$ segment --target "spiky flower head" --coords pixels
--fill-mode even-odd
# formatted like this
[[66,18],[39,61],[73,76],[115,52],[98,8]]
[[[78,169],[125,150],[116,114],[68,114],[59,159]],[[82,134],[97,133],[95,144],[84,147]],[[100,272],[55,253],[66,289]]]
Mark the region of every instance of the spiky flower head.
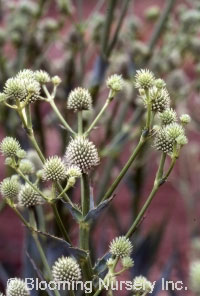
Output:
[[13,177],[9,177],[4,179],[0,184],[0,189],[1,193],[4,198],[12,199],[16,198],[18,194],[20,189],[20,185],[17,178],[14,175]]
[[175,111],[173,109],[169,108],[170,109],[166,109],[163,113],[161,113],[159,117],[160,117],[161,120],[163,125],[167,125],[169,124],[177,121],[177,115]]
[[121,257],[121,258],[129,256],[127,257],[129,257],[132,251],[133,246],[132,245],[129,239],[124,236],[122,236],[115,238],[111,243],[109,249],[110,247],[110,253],[115,256],[117,257]]
[[190,265],[190,271],[189,275],[190,285],[193,292],[198,293],[199,293],[200,289],[200,260],[195,260],[197,261],[193,261]]
[[2,141],[0,145],[0,149],[2,154],[7,157],[11,157],[16,156],[17,153],[21,148],[19,143],[15,138],[11,137],[5,137]]
[[46,180],[57,181],[61,181],[65,179],[66,177],[66,168],[64,163],[60,157],[56,156],[51,156],[53,157],[49,157],[49,159],[45,161],[43,168],[43,179]]
[[[169,94],[167,90],[165,89],[159,89],[155,87],[152,87],[149,91],[149,97],[152,103],[151,107],[152,111],[156,112],[160,112],[160,113],[169,108],[170,100]],[[146,100],[146,97],[145,98]]]
[[141,293],[139,294],[143,295],[143,293],[148,293],[152,291],[152,288],[153,286],[151,282],[147,280],[147,278],[143,276],[138,276],[133,279],[133,291],[137,293]]
[[86,110],[91,110],[92,108],[92,98],[88,90],[80,87],[78,87],[71,91],[69,95],[67,104],[67,108],[74,111],[74,112]]
[[62,256],[64,257],[59,258],[54,264],[52,268],[52,272],[53,278],[56,282],[65,281],[71,282],[69,283],[75,282],[81,279],[81,270],[79,265],[76,261],[76,260],[70,257],[66,257]]
[[188,140],[186,136],[185,135],[181,135],[176,138],[176,143],[181,147],[187,144],[188,142]]
[[159,78],[160,79],[156,79],[154,84],[156,88],[161,89],[165,88],[166,86],[166,84],[164,80]]
[[72,139],[68,146],[66,150],[65,158],[67,165],[75,165],[79,167],[83,173],[88,173],[93,167],[98,165],[99,163],[99,158],[97,150],[95,146],[92,142],[85,138],[81,136],[79,136],[74,139]]
[[147,69],[141,69],[143,70],[138,70],[136,71],[135,82],[135,87],[138,88],[147,89],[151,88],[154,84],[155,78],[153,73]]
[[28,69],[23,69],[25,70],[20,70],[16,76],[17,78],[24,79],[34,79],[34,72],[32,70]]
[[50,82],[50,77],[49,75],[46,71],[40,70],[36,71],[34,74],[35,80],[41,84],[45,84],[49,82]]
[[180,120],[183,125],[186,125],[190,123],[191,121],[191,117],[187,114],[183,114],[180,116]]
[[33,174],[35,169],[33,164],[30,160],[26,159],[24,159],[20,161],[19,168],[21,172],[25,175],[28,175]]
[[184,135],[184,130],[182,126],[180,124],[176,123],[172,123],[168,125],[167,125],[165,129],[168,136],[170,140],[177,140],[175,139],[182,135]]
[[122,90],[124,83],[122,76],[117,74],[115,74],[111,75],[107,80],[106,82],[108,89],[109,87],[112,91],[117,92]]
[[6,82],[4,88],[4,92],[7,98],[15,100],[20,99],[18,100],[22,101],[26,98],[27,92],[25,88],[23,80],[22,80],[18,78],[9,78]]
[[30,296],[30,294],[26,285],[24,281],[18,278],[13,278],[8,281],[6,291],[6,296]]
[[134,266],[134,261],[130,258],[132,257],[127,256],[127,257],[122,258],[122,266],[127,269],[128,269]]
[[66,170],[66,173],[67,177],[72,177],[77,178],[81,177],[82,173],[80,168],[79,167],[75,165],[73,165],[69,166]]
[[24,184],[26,185],[22,186],[18,196],[18,202],[19,206],[28,207],[34,206],[42,203],[42,199],[38,193],[28,184]]
[[171,139],[169,139],[168,135],[165,128],[162,128],[158,130],[154,141],[154,146],[157,150],[162,151],[165,153],[170,154],[173,152],[174,141]]
[[51,80],[54,85],[58,86],[62,81],[60,77],[56,75],[57,76],[52,77]]

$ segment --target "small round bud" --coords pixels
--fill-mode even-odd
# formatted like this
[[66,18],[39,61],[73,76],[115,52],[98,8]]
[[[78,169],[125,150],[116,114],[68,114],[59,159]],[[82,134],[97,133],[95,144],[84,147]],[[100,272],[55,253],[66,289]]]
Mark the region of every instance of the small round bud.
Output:
[[187,138],[185,135],[181,135],[177,137],[176,140],[177,144],[181,146],[181,147],[187,144],[188,143],[188,139]]
[[5,137],[2,141],[0,145],[0,149],[3,155],[7,157],[11,157],[16,156],[17,152],[21,149],[20,146],[19,142],[15,139],[11,137]]
[[21,149],[17,151],[16,156],[21,159],[25,158],[26,156],[26,151],[22,149]]
[[56,156],[51,156],[53,157],[49,157],[49,159],[45,161],[43,169],[43,178],[44,180],[61,181],[65,179],[66,177],[66,169],[64,164],[60,157]]
[[183,125],[186,125],[190,123],[191,121],[191,117],[187,114],[183,114],[180,116],[180,120]]
[[152,87],[154,84],[155,79],[153,73],[146,69],[147,70],[143,69],[141,70],[137,70],[135,78],[135,87],[138,88],[148,89]]
[[142,294],[140,295],[145,295],[142,293],[148,293],[152,291],[152,283],[145,278],[146,277],[140,276],[138,276],[133,279],[133,291]]
[[129,239],[124,236],[121,236],[116,238],[111,242],[110,247],[110,253],[115,256],[117,257],[121,257],[121,258],[125,257],[130,256],[133,247]]
[[50,82],[50,78],[49,74],[45,71],[41,70],[39,70],[34,73],[35,79],[35,80],[41,84],[45,84],[49,82]]
[[5,178],[0,184],[0,189],[1,193],[4,198],[12,199],[16,198],[18,194],[20,189],[20,185],[17,179],[18,178],[12,177],[7,177],[9,178]]
[[95,146],[92,142],[87,139],[83,138],[85,137],[78,136],[78,137],[72,140],[71,141],[66,149],[65,158],[67,165],[75,165],[79,167],[83,173],[88,173],[93,167],[98,165],[99,163],[99,158],[97,150]]
[[81,270],[79,264],[75,261],[77,260],[70,258],[72,257],[66,257],[62,256],[64,257],[59,258],[54,264],[52,268],[52,273],[53,277],[56,282],[63,281],[67,281],[71,283],[75,282],[81,279]]
[[42,199],[36,191],[28,184],[27,184],[23,186],[22,187],[19,193],[18,198],[18,202],[19,206],[28,207],[34,206],[42,203]]
[[69,167],[66,169],[66,174],[68,177],[72,177],[77,178],[81,177],[82,173],[81,174],[81,169],[77,166],[75,165],[73,165]]
[[[150,99],[152,103],[152,108],[151,106],[152,111],[156,112],[160,112],[161,113],[165,110],[169,108],[170,100],[169,95],[166,89],[158,89],[155,87],[154,87],[150,89],[149,94]],[[145,99],[145,104],[147,104],[146,100]]]
[[169,125],[167,125],[165,129],[168,136],[170,140],[176,140],[176,138],[178,138],[181,134],[181,136],[184,135],[184,130],[182,126],[176,123],[172,123]]
[[193,292],[198,293],[199,293],[200,289],[200,260],[199,260],[192,262],[190,265],[190,271],[189,275],[190,285]]
[[14,279],[10,279],[8,282],[6,290],[6,295],[9,296],[30,296],[30,294],[24,281],[18,278],[12,278]]
[[164,80],[159,78],[160,79],[156,79],[154,84],[156,88],[161,89],[166,87],[166,84]]
[[51,78],[52,83],[56,86],[58,86],[62,81],[60,77],[59,76],[55,76]]
[[117,92],[122,90],[124,83],[123,79],[121,75],[119,75],[115,74],[111,76],[107,79],[106,83],[108,88],[110,88],[112,91]]
[[92,98],[88,90],[80,87],[77,88],[70,92],[68,99],[67,108],[72,110],[75,112],[85,110],[91,110],[92,108]]
[[134,261],[128,256],[123,258],[122,259],[122,266],[127,269],[128,269],[134,266]]
[[163,125],[167,125],[169,124],[177,121],[177,116],[176,112],[172,109],[167,109],[162,113],[161,113],[159,117],[160,117],[161,120]]
[[33,174],[35,169],[33,164],[30,160],[26,159],[22,159],[19,165],[20,172],[21,171],[24,175],[28,175]]

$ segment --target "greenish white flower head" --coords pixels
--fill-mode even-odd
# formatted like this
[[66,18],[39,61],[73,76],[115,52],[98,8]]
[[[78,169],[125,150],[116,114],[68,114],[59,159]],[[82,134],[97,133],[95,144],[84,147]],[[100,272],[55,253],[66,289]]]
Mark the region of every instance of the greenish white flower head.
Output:
[[34,76],[36,81],[40,83],[41,84],[45,84],[49,82],[50,82],[50,77],[49,75],[46,71],[40,70],[36,71],[35,70]]
[[133,248],[132,244],[129,239],[124,236],[121,236],[114,239],[113,240],[110,245],[110,253],[113,255],[117,257],[122,257],[120,258],[126,257],[130,257],[131,251],[132,253],[132,248]]
[[66,168],[64,163],[60,157],[56,156],[51,156],[53,157],[49,157],[45,162],[43,168],[43,179],[47,181],[49,180],[54,181],[61,181],[65,179],[66,177]]
[[56,75],[57,76],[53,76],[51,79],[51,82],[56,86],[58,86],[62,81],[60,77]]
[[166,109],[163,113],[162,112],[159,116],[161,120],[163,125],[167,125],[169,124],[177,121],[177,115],[175,111],[173,109],[169,108],[170,109]]
[[99,158],[97,150],[95,146],[92,142],[85,138],[81,136],[79,136],[74,139],[73,138],[67,147],[65,155],[65,160],[67,165],[75,165],[79,167],[83,173],[88,173],[91,169],[99,164]]
[[8,282],[6,290],[6,296],[30,296],[30,294],[24,281],[18,278],[13,278]]
[[187,144],[188,142],[188,140],[186,136],[185,135],[181,135],[177,137],[176,140],[177,144],[181,147]]
[[134,266],[134,261],[130,258],[132,257],[126,256],[128,257],[123,257],[122,260],[122,264],[123,268],[128,269]]
[[112,91],[117,92],[121,91],[122,90],[124,85],[124,81],[122,77],[122,75],[114,74],[109,77],[108,78],[106,82],[108,89],[109,87]]
[[75,112],[86,110],[91,110],[92,108],[92,98],[88,90],[80,87],[78,87],[71,91],[69,95],[67,104],[67,108],[74,111]]
[[154,86],[155,78],[153,73],[147,69],[141,69],[143,70],[138,70],[136,71],[135,82],[135,87],[140,89],[141,88],[145,90],[146,90]]
[[27,94],[27,92],[24,86],[24,81],[18,78],[9,78],[6,82],[4,88],[4,92],[7,98],[14,100],[20,99],[18,100],[22,101],[26,98]]
[[186,125],[190,123],[191,121],[191,117],[187,114],[183,114],[180,116],[180,120],[183,125]]
[[69,281],[70,283],[78,281],[81,279],[81,270],[79,265],[76,260],[70,257],[66,257],[62,256],[64,257],[59,258],[54,264],[52,268],[52,274],[53,278],[56,282],[63,281]]
[[165,88],[166,86],[166,84],[164,80],[159,78],[160,79],[156,79],[154,84],[156,88],[161,89]]
[[[163,88],[164,89],[159,89],[155,87],[151,87],[149,91],[149,97],[152,105],[151,106],[152,111],[156,112],[160,112],[160,113],[165,111],[165,110],[169,108],[170,103],[170,99],[169,94],[167,90]],[[146,104],[147,104],[146,100],[146,96],[144,99],[145,103]]]
[[35,169],[33,164],[30,160],[26,159],[22,159],[20,162],[19,167],[20,171],[25,175],[29,175],[34,173]]
[[184,135],[184,130],[182,126],[180,124],[176,123],[172,123],[168,125],[167,125],[165,129],[168,136],[170,140],[177,140],[175,139],[181,135]]
[[18,196],[18,202],[19,206],[25,207],[29,207],[38,205],[42,203],[42,199],[38,193],[28,184],[24,184],[26,185],[22,186]]
[[20,185],[17,177],[13,176],[14,177],[9,177],[4,179],[0,184],[0,189],[1,193],[4,198],[12,199],[16,198],[18,194],[20,189]]
[[67,177],[72,177],[77,178],[81,177],[82,173],[80,168],[79,167],[75,165],[72,165],[66,168],[66,173]]
[[154,142],[154,147],[158,150],[168,154],[171,154],[173,152],[174,142],[173,140],[169,138],[165,128],[160,128],[162,129],[159,129],[156,135]]
[[[138,276],[133,279],[133,291],[137,293],[140,293],[142,295],[146,295],[148,293],[152,291],[153,284],[149,281],[148,281],[146,277],[142,276]],[[144,294],[145,292],[146,294]]]
[[15,138],[9,137],[5,137],[2,141],[0,145],[0,149],[2,154],[7,157],[13,157],[17,155],[17,153],[21,148],[19,143]]
[[197,261],[193,261],[190,265],[190,272],[189,274],[190,286],[193,292],[198,293],[199,293],[200,289],[200,260],[195,260]]

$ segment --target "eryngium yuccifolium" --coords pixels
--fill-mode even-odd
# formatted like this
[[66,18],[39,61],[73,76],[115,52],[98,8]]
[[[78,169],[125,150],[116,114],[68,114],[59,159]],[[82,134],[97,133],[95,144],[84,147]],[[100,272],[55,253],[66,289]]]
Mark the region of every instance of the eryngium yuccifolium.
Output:
[[2,141],[0,145],[0,149],[3,155],[7,157],[11,157],[16,156],[17,152],[21,149],[19,142],[15,139],[11,137],[5,137]]
[[6,296],[30,296],[30,294],[24,281],[18,278],[14,278],[9,280],[8,282],[6,290]]
[[75,282],[81,279],[81,270],[79,265],[76,261],[76,260],[70,257],[66,257],[62,256],[64,257],[59,258],[54,264],[52,268],[52,274],[53,278],[56,282],[63,281],[69,281],[70,283]]
[[[152,103],[151,107],[152,111],[158,112],[162,112],[168,108],[169,108],[170,102],[170,98],[167,90],[165,89],[157,89],[156,87],[152,87],[149,92],[149,96]],[[146,105],[146,102],[145,103]]]
[[180,124],[176,123],[172,123],[168,125],[165,128],[165,130],[167,135],[170,140],[176,140],[176,137],[177,139],[180,135],[184,135],[184,130],[182,126]]
[[48,157],[50,158],[46,160],[43,167],[43,178],[44,180],[61,181],[65,179],[66,177],[66,169],[65,165],[60,157],[56,156],[51,156],[53,157]]
[[129,256],[127,257],[129,257],[132,251],[133,246],[132,245],[129,239],[124,236],[122,236],[115,238],[111,243],[109,249],[110,247],[110,253],[115,256],[117,257],[121,257],[121,258]]
[[25,70],[20,70],[16,76],[16,78],[25,79],[34,79],[34,72],[32,70],[28,69],[23,69]]
[[50,77],[49,75],[46,71],[40,70],[36,71],[34,74],[35,80],[41,84],[45,84],[49,82],[50,82]]
[[4,93],[5,93],[7,98],[13,99],[15,100],[20,99],[18,100],[23,101],[26,97],[27,93],[26,89],[24,85],[24,81],[18,78],[9,78],[6,82],[4,88]]
[[62,81],[60,77],[56,75],[57,76],[52,77],[51,80],[54,85],[58,86]]
[[108,78],[106,82],[107,86],[107,87],[116,92],[120,91],[121,90],[122,90],[124,83],[123,79],[121,75],[114,74],[112,75]]
[[75,165],[79,167],[83,173],[88,173],[93,167],[98,165],[99,163],[99,158],[97,150],[95,146],[92,142],[87,139],[83,138],[85,137],[78,136],[77,138],[71,140],[71,141],[67,147],[66,151],[65,158],[67,165]]
[[163,125],[167,125],[169,124],[177,121],[177,115],[175,111],[173,109],[169,108],[170,109],[166,109],[163,113],[161,113],[159,117],[160,117],[161,120]]
[[176,143],[182,147],[182,146],[187,144],[188,143],[188,139],[187,138],[185,135],[181,135],[176,138]]
[[71,91],[69,95],[67,104],[67,108],[74,111],[75,112],[85,110],[91,110],[92,106],[92,98],[88,90],[80,87],[79,87],[77,88],[76,88],[72,91]]
[[166,86],[166,84],[164,80],[159,78],[160,79],[156,79],[154,84],[156,88],[157,87],[159,89],[165,88]]
[[174,141],[171,138],[170,140],[167,134],[165,128],[161,128],[157,133],[154,142],[154,146],[157,150],[162,151],[169,154],[173,152]]
[[72,177],[77,178],[81,177],[82,173],[80,168],[79,167],[75,165],[72,165],[66,168],[66,174],[68,177]]
[[154,79],[154,74],[148,70],[147,69],[143,69],[141,70],[137,70],[135,78],[135,87],[138,88],[147,89],[151,88],[154,84],[155,78]]
[[133,267],[134,265],[134,261],[128,256],[123,258],[122,259],[122,266],[127,269]]
[[29,160],[28,159],[24,159],[20,161],[19,167],[20,171],[25,175],[29,175],[33,173],[34,173],[34,169],[35,171],[33,163]]
[[36,205],[41,204],[42,200],[42,199],[38,193],[28,184],[27,184],[23,186],[22,187],[19,193],[18,198],[18,203],[20,206],[27,207],[35,206]]
[[196,293],[199,293],[200,289],[200,260],[199,260],[192,262],[190,265],[190,270],[189,277],[191,290]]
[[133,279],[133,291],[138,293],[142,293],[140,294],[143,295],[143,293],[148,293],[152,291],[152,283],[149,281],[143,276],[138,276]]
[[191,119],[191,117],[187,114],[183,114],[180,116],[180,120],[183,125],[186,125],[190,123]]
[[18,194],[20,189],[20,185],[16,177],[7,177],[9,178],[5,178],[0,184],[0,189],[1,193],[4,198],[14,199]]

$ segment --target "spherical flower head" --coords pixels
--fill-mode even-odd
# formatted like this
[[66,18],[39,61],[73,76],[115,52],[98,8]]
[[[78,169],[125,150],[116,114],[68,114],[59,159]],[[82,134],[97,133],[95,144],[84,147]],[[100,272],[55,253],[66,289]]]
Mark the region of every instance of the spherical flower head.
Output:
[[165,128],[160,128],[162,129],[158,130],[154,141],[154,148],[165,153],[170,154],[174,151],[173,150],[174,143],[173,139],[169,139],[168,135]]
[[19,206],[25,207],[29,207],[41,204],[42,203],[42,199],[38,193],[28,184],[24,184],[26,185],[22,186],[18,196],[18,202]]
[[81,177],[82,173],[80,168],[79,167],[75,165],[72,165],[67,168],[66,169],[66,173],[67,177],[72,177],[77,178]]
[[52,274],[54,281],[59,282],[63,281],[67,281],[71,283],[78,281],[81,279],[81,270],[79,265],[76,261],[76,260],[70,257],[66,257],[62,256],[64,257],[59,258],[54,264],[52,268]]
[[50,77],[49,75],[46,71],[40,70],[36,71],[34,74],[35,80],[41,84],[45,84],[49,82],[50,82]]
[[187,114],[183,114],[180,116],[180,120],[183,125],[186,125],[190,123],[191,121],[191,117]]
[[161,89],[166,87],[166,84],[164,80],[159,78],[160,79],[156,79],[154,84],[156,88]]
[[184,130],[182,126],[180,124],[176,123],[172,123],[168,125],[167,125],[165,129],[169,139],[172,140],[176,140],[176,138],[178,138],[180,136],[184,135]]
[[118,257],[122,257],[120,258],[126,257],[130,257],[131,252],[133,247],[129,239],[124,236],[121,236],[116,238],[111,242],[110,247],[110,253],[115,256]]
[[79,87],[77,88],[76,88],[72,91],[71,91],[69,95],[67,104],[67,108],[74,111],[74,112],[86,110],[91,110],[92,108],[92,98],[88,90],[80,87]]
[[200,260],[195,260],[197,261],[193,261],[190,265],[190,271],[189,275],[190,285],[193,292],[198,293],[199,293],[200,289]]
[[135,87],[137,88],[141,88],[146,90],[147,89],[151,88],[154,84],[155,79],[154,74],[150,71],[146,69],[141,69],[143,70],[138,70],[136,71],[135,82]]
[[168,108],[170,109],[166,109],[163,113],[160,114],[160,118],[162,122],[163,125],[167,125],[169,124],[177,121],[177,116],[176,112],[172,109]]
[[18,278],[14,278],[9,280],[8,282],[6,290],[6,296],[30,296],[30,294],[24,281]]
[[81,136],[79,136],[74,139],[73,138],[66,149],[65,158],[67,165],[75,165],[79,167],[83,173],[88,173],[91,169],[99,164],[99,158],[97,150],[95,146],[92,142],[85,138]]
[[108,89],[109,87],[112,91],[117,92],[121,91],[123,87],[124,83],[122,76],[117,74],[115,74],[111,75],[107,80],[106,82]]
[[58,86],[62,81],[60,77],[56,75],[57,76],[52,77],[51,79],[52,83],[56,86]]
[[26,98],[27,92],[26,87],[25,89],[24,81],[18,78],[9,78],[6,82],[4,88],[4,92],[7,98],[15,100],[16,100],[20,99],[18,100],[22,101]]
[[169,108],[170,103],[170,99],[168,91],[165,89],[159,89],[155,87],[152,87],[149,91],[149,96],[152,103],[151,107],[152,111],[156,112],[160,112],[161,113],[165,111],[165,110]]
[[66,168],[64,163],[60,157],[56,156],[51,156],[53,157],[49,157],[49,159],[45,161],[43,168],[43,179],[47,181],[47,180],[56,181],[61,181],[65,179],[66,177]]
[[0,144],[0,149],[2,154],[7,157],[12,157],[16,156],[17,152],[21,149],[20,146],[19,142],[15,139],[11,137],[5,137]]
[[123,258],[122,259],[122,266],[126,269],[128,269],[134,266],[134,261],[128,256]]
[[137,292],[141,293],[142,296],[143,294],[144,293],[148,293],[152,291],[152,283],[145,278],[146,277],[140,276],[138,276],[133,279],[133,291],[139,293]]
[[30,160],[26,159],[24,159],[20,161],[19,168],[21,172],[25,175],[29,175],[34,173],[35,169],[33,164]]
[[5,178],[0,184],[0,189],[1,193],[4,198],[12,199],[16,198],[18,194],[20,189],[20,185],[16,177],[7,177],[9,178]]

